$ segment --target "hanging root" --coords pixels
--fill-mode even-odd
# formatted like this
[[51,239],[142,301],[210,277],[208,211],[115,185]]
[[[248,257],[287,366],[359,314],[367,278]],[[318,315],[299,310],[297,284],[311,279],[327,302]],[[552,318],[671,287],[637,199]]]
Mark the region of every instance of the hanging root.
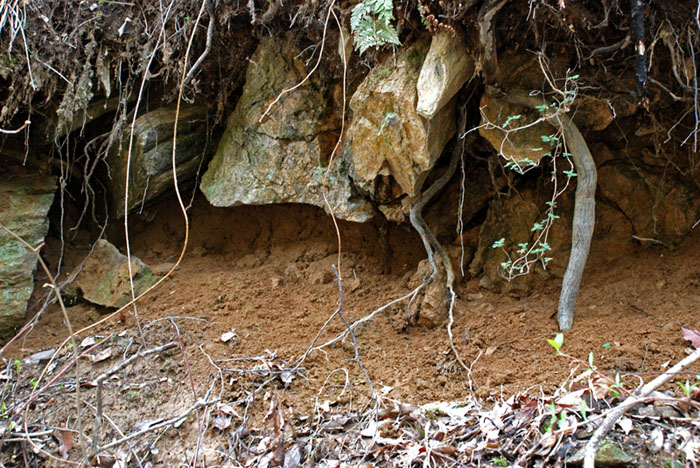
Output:
[[[432,270],[431,275],[423,280],[423,286],[427,286],[439,276],[439,270],[435,258],[435,252],[440,258],[446,275],[445,286],[443,297],[449,295],[451,301],[450,312],[453,308],[455,296],[453,291],[455,276],[450,260],[444,248],[438,241],[421,216],[425,206],[437,193],[441,191],[454,174],[464,148],[464,141],[463,136],[465,132],[466,120],[465,106],[461,106],[460,111],[458,137],[460,141],[455,144],[447,171],[426,190],[412,208],[410,214],[410,222],[422,239]],[[409,316],[409,322],[416,322],[419,314],[417,311],[413,316]]]

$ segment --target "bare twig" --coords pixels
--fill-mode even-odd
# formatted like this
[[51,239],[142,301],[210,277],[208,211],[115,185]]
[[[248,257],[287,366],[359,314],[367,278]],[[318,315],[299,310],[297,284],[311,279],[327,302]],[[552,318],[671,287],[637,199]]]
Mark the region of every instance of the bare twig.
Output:
[[100,439],[103,413],[103,404],[102,393],[103,383],[106,379],[120,371],[138,359],[145,357],[149,355],[159,353],[176,347],[178,343],[172,342],[148,350],[142,351],[124,360],[118,365],[97,377],[95,381],[96,385],[96,414],[93,432],[93,438],[90,451],[94,452],[97,450]]
[[209,401],[201,400],[196,403],[184,412],[176,416],[136,432],[130,434],[106,445],[99,447],[92,452],[90,458],[104,451],[123,444],[150,432],[163,428],[169,427],[179,422],[186,420],[189,415],[200,408],[215,404],[220,401],[218,398]]
[[639,403],[646,396],[662,385],[670,380],[678,373],[691,364],[700,359],[700,347],[693,352],[670,369],[642,387],[639,391],[626,399],[609,413],[590,439],[585,448],[584,468],[595,468],[595,456],[599,446],[607,432],[612,428],[618,419],[630,409]]
[[[76,388],[75,394],[76,400],[77,424],[81,435],[80,440],[80,445],[84,457],[87,453],[85,441],[82,432],[82,428],[80,388],[80,373],[78,359],[78,349],[74,333],[71,322],[62,299],[60,295],[60,291],[50,270],[39,253],[40,248],[45,244],[43,242],[36,248],[32,246],[22,238],[0,222],[0,228],[19,242],[26,248],[30,250],[40,264],[46,275],[49,282],[45,285],[51,288],[57,300],[70,335],[69,338],[72,344],[75,370]],[[29,404],[25,408],[24,427],[27,434],[29,431],[27,425],[27,413],[29,409]],[[26,439],[37,449],[53,457],[42,449],[32,443],[31,437]],[[36,389],[36,385],[32,389],[32,395]]]

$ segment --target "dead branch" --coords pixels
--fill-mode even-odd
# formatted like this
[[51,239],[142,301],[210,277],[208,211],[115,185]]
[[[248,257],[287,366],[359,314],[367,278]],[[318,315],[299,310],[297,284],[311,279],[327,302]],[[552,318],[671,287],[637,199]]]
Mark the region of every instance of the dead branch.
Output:
[[599,446],[603,438],[614,425],[618,419],[630,409],[642,401],[643,398],[648,395],[656,389],[670,380],[678,373],[691,364],[700,359],[700,348],[699,348],[668,370],[644,386],[634,395],[630,396],[610,412],[595,432],[585,447],[584,468],[595,468],[595,456]]
[[[104,381],[111,376],[120,371],[138,359],[142,358],[151,354],[162,352],[177,346],[177,342],[171,342],[148,350],[142,351],[130,357],[108,371],[102,374],[95,379],[96,387],[96,414],[93,432],[93,438],[91,446],[91,452],[97,450],[101,432],[103,412],[102,390]],[[79,386],[78,381],[75,386]]]
[[[75,368],[76,389],[75,393],[76,401],[77,420],[79,431],[82,435],[81,401],[80,394],[80,373],[78,359],[78,349],[72,325],[61,296],[60,291],[50,270],[39,253],[44,244],[43,242],[36,248],[31,245],[0,222],[0,228],[19,242],[26,248],[30,250],[40,264],[46,275],[49,282],[45,285],[51,288],[57,300],[65,322],[69,332],[69,339],[72,343],[74,364]],[[25,433],[29,433],[26,414],[29,409],[29,404],[25,408],[24,427]],[[80,437],[80,445],[84,457],[87,452],[84,438]],[[42,449],[38,447],[32,442],[31,438],[27,437],[27,439],[33,447],[42,452],[49,454]],[[33,394],[36,386],[32,390]]]
[[104,451],[123,444],[150,432],[163,428],[169,427],[188,418],[190,414],[200,408],[209,406],[217,403],[221,400],[217,398],[209,401],[199,401],[184,412],[176,416],[139,431],[130,434],[106,445],[96,448],[90,455],[90,460],[98,454]]

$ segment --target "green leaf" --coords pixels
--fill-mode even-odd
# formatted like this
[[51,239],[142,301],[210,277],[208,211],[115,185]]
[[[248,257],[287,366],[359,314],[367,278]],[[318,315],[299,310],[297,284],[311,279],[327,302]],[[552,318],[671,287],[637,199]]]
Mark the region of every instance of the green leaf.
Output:
[[552,346],[553,346],[558,353],[561,353],[560,349],[563,344],[564,339],[564,335],[562,333],[558,333],[555,337],[554,339],[547,339],[547,342]]
[[500,248],[504,246],[505,238],[501,238],[492,244],[492,248]]

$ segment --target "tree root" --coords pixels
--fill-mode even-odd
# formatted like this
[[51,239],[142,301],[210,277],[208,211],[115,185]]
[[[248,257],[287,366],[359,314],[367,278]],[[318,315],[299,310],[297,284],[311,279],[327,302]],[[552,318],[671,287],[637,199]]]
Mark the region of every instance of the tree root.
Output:
[[[448,168],[444,174],[433,183],[421,196],[410,211],[410,222],[421,238],[432,269],[432,274],[428,277],[423,279],[423,286],[430,284],[438,277],[439,270],[435,258],[435,252],[439,256],[446,274],[445,287],[445,293],[449,292],[450,297],[454,300],[454,294],[453,290],[455,278],[454,271],[447,253],[425,222],[422,216],[422,212],[426,205],[437,193],[441,191],[456,171],[457,165],[464,148],[464,135],[466,123],[466,111],[463,105],[460,109],[460,120],[457,137],[462,141],[454,145]],[[409,314],[409,322],[416,322],[419,314],[417,311],[412,318]]]
[[[572,246],[569,260],[563,280],[558,310],[558,322],[561,331],[568,331],[572,327],[575,305],[586,261],[589,254],[595,219],[595,193],[597,182],[597,173],[595,163],[584,138],[569,116],[555,113],[547,122],[561,128],[569,151],[572,157],[577,174],[577,182],[574,213],[572,224]],[[510,91],[501,97],[511,103],[535,108],[545,102],[540,98],[533,97],[522,91]]]
[[[438,267],[435,260],[434,251],[439,256],[446,275],[445,288],[443,294],[444,300],[450,299],[448,311],[449,321],[447,325],[447,329],[450,347],[457,361],[465,371],[470,372],[468,368],[461,358],[454,344],[452,329],[454,321],[454,308],[456,300],[456,294],[454,290],[455,274],[450,260],[445,250],[425,222],[422,216],[422,212],[425,206],[447,183],[453,177],[464,150],[464,143],[466,123],[466,106],[462,105],[459,110],[460,115],[457,133],[458,140],[454,146],[447,171],[426,190],[412,208],[410,214],[410,222],[421,238],[432,268],[432,274],[428,277],[424,278],[420,288],[426,287],[426,295],[428,285],[438,277]],[[420,309],[411,318],[410,307],[415,295],[408,304],[408,324],[417,322]]]

